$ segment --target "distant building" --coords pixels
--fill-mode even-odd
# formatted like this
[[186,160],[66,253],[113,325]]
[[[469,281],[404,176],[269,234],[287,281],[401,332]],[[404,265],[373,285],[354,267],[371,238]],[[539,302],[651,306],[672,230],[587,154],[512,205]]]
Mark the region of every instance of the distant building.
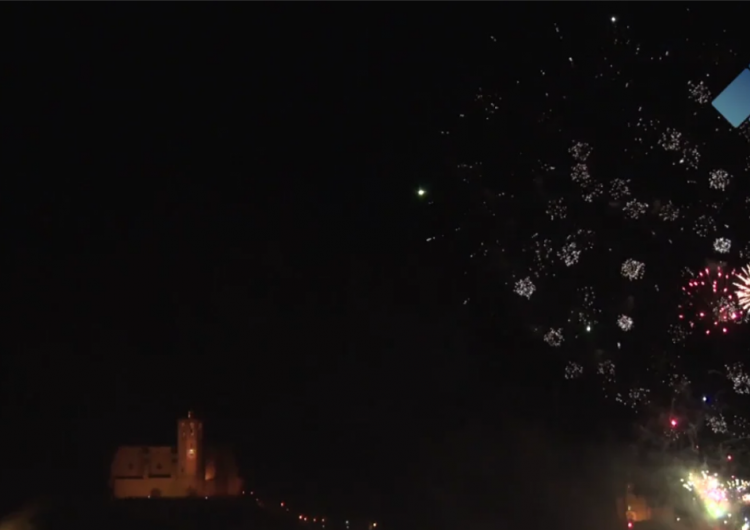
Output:
[[676,520],[674,509],[670,506],[652,506],[644,496],[635,494],[633,484],[627,484],[625,495],[617,500],[617,507],[620,519],[627,522],[628,527],[632,527],[633,523],[639,523],[647,521],[666,522],[670,522]]
[[203,423],[188,412],[188,417],[177,421],[177,445],[160,447],[156,446],[123,446],[118,448],[112,463],[110,484],[115,498],[191,497],[234,496],[241,495],[243,482],[239,475],[234,456],[230,450],[218,448],[205,448],[203,441]]

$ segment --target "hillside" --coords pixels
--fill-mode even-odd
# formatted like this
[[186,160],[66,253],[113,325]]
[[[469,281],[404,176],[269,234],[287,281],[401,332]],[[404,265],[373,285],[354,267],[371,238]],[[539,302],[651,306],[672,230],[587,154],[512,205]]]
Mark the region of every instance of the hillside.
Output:
[[222,499],[150,500],[105,500],[78,499],[62,501],[49,501],[21,510],[0,522],[0,530],[48,530],[75,528],[81,530],[100,530],[104,528],[111,530],[250,530],[299,530],[299,524],[287,514],[270,512],[257,506],[254,502],[247,500]]

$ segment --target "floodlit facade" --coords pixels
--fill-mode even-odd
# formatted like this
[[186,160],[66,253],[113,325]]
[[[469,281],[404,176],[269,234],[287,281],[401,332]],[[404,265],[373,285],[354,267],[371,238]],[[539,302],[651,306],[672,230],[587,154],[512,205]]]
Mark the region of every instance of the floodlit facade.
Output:
[[636,495],[632,484],[628,484],[626,490],[625,496],[617,499],[617,508],[621,519],[625,519],[627,526],[632,528],[633,523],[639,523],[647,521],[663,521],[670,522],[676,519],[673,508],[669,506],[653,507],[644,496]]
[[203,497],[226,496],[241,496],[243,482],[240,477],[234,456],[230,450],[203,446],[203,423],[189,412],[187,418],[179,419],[177,423],[177,446],[121,446],[117,450],[112,463],[110,484],[114,498]]

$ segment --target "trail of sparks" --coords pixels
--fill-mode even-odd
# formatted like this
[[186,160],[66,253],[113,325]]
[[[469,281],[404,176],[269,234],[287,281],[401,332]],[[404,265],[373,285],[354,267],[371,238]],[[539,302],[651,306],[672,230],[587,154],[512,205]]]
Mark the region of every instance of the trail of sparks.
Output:
[[682,480],[683,487],[695,495],[703,507],[707,518],[711,520],[723,520],[737,514],[741,505],[750,503],[750,496],[748,492],[750,482],[736,478],[724,479],[717,473],[712,474],[705,471],[688,473],[688,477]]

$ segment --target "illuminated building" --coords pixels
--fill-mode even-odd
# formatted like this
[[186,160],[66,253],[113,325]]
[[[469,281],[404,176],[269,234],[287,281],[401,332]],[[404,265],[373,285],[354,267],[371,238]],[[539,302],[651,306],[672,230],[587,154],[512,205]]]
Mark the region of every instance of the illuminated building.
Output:
[[634,492],[634,488],[632,484],[627,484],[625,495],[617,500],[617,507],[620,518],[626,520],[628,528],[632,528],[633,524],[648,521],[675,521],[674,510],[669,506],[653,507],[644,496],[638,495]]
[[177,446],[122,446],[117,449],[111,466],[110,485],[115,498],[195,497],[238,496],[242,491],[242,481],[232,452],[226,449],[205,447],[203,441],[203,423],[189,411],[187,417],[177,421]]

